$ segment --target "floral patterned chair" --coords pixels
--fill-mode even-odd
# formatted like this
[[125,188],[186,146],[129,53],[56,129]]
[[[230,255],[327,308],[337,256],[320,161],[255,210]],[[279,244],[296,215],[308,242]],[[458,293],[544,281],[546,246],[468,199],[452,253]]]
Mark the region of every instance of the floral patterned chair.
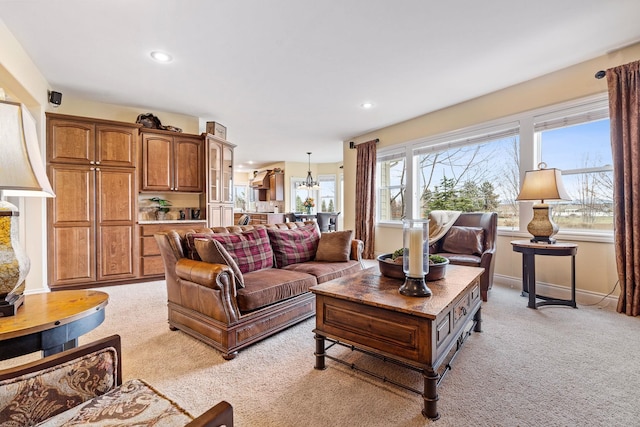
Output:
[[233,427],[233,411],[231,405],[223,400],[200,416],[195,418],[177,404],[140,379],[129,380],[122,385],[121,352],[120,336],[114,335],[109,337],[20,366],[0,371],[0,424],[14,426],[63,426],[67,425],[118,426],[226,426]]

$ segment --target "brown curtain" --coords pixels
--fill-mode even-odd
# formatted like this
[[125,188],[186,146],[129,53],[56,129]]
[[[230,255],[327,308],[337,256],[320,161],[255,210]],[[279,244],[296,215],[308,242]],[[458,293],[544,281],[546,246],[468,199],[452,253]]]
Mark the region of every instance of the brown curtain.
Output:
[[637,317],[640,313],[640,60],[632,63],[610,69],[606,71],[608,85],[612,151],[614,166],[614,234],[616,263],[621,290],[616,311]]
[[377,139],[356,145],[357,153],[356,177],[355,238],[364,241],[364,247],[363,257],[367,259],[374,259],[374,248],[375,244],[374,233],[375,199],[376,159],[376,145]]

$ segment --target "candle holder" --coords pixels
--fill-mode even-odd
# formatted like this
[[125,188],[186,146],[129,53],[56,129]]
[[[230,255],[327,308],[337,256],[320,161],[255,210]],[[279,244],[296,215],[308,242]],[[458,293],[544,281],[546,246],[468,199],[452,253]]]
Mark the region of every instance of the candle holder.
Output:
[[403,224],[403,270],[405,274],[405,281],[398,291],[404,296],[427,297],[432,295],[432,291],[428,287],[425,280],[425,276],[429,270],[429,252],[428,248],[429,224],[429,219],[404,219]]

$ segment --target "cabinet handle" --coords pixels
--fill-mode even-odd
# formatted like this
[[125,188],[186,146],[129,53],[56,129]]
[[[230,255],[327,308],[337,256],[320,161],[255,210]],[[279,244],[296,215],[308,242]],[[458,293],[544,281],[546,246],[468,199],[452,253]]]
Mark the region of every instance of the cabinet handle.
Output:
[[100,171],[100,168],[95,168],[96,171]]
[[96,165],[99,165],[100,163],[100,161],[95,162]]
[[462,307],[461,310],[462,310],[462,314],[465,315],[467,314],[467,310],[466,307]]
[[96,163],[94,161],[90,161],[91,166],[92,165]]
[[88,170],[93,171],[96,169],[92,167]]

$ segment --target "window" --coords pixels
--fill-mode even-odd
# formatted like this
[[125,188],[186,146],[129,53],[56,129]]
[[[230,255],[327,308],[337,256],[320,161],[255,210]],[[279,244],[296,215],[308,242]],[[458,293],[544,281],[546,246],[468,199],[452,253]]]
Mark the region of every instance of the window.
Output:
[[519,130],[517,122],[508,124],[435,145],[419,148],[414,151],[414,157],[416,161],[417,185],[419,197],[416,216],[426,218],[430,210],[457,210],[467,212],[483,212],[496,211],[499,215],[499,226],[518,227],[518,206],[515,201],[519,190]]
[[300,213],[305,211],[303,204],[307,197],[311,197],[315,199],[314,194],[315,190],[305,189],[300,189],[299,186],[305,182],[305,178],[291,177],[291,192],[292,196],[291,205],[291,210],[294,212],[298,212]]
[[613,231],[613,164],[610,143],[610,131],[607,106],[602,104],[599,109],[592,109],[574,114],[565,114],[557,118],[538,119],[534,125],[536,140],[540,148],[540,158],[549,168],[554,167],[562,170],[563,182],[571,200],[553,203],[553,219],[561,229]]
[[610,233],[612,229],[613,185],[613,170],[609,131],[608,104],[605,95],[558,106],[517,115],[467,129],[404,144],[401,150],[398,146],[378,152],[378,223],[400,222],[403,217],[425,218],[431,210],[442,209],[468,211],[498,211],[499,228],[520,230],[519,211],[528,207],[515,201],[520,189],[520,178],[526,170],[536,169],[537,163],[544,162],[550,168],[562,169],[564,185],[572,199],[554,205],[554,219],[562,229]]
[[250,199],[250,195],[249,188],[245,185],[235,185],[234,188],[234,208],[241,211],[246,212],[250,207],[250,202],[252,202],[252,196]]
[[389,154],[378,158],[377,168],[378,206],[378,221],[401,221],[405,216],[406,205],[405,200],[406,176],[404,152],[400,153]]
[[318,191],[318,202],[316,205],[317,212],[336,212],[336,175],[318,175],[318,183],[320,187]]

